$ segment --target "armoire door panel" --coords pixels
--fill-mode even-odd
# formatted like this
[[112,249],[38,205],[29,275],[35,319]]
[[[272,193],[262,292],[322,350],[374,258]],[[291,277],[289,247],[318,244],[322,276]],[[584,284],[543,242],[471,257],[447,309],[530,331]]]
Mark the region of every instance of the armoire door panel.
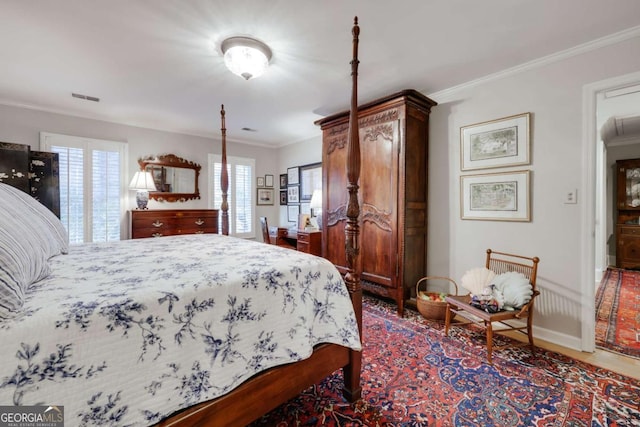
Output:
[[[346,125],[333,130],[329,138],[329,142],[325,144],[323,152],[323,209],[322,213],[323,245],[323,256],[329,260],[341,270],[346,272],[345,233],[346,208],[348,200],[348,196],[345,190],[347,185],[346,168],[346,160],[347,152],[346,148],[347,130]],[[330,173],[339,170],[344,173]]]
[[[386,283],[392,283],[395,275],[396,251],[391,250],[395,241],[392,231],[382,229],[372,222],[364,221],[361,226],[361,250],[362,274],[369,274],[373,277],[380,277]],[[373,279],[368,279],[374,281],[378,281]]]
[[[393,230],[397,230],[398,178],[396,165],[398,161],[397,120],[386,122],[381,122],[374,120],[375,125],[363,129],[361,140],[363,164],[368,169],[361,177],[362,199],[362,257],[362,274],[372,281],[384,286],[395,286],[397,257],[398,251],[396,235]],[[390,117],[397,117],[396,112]]]

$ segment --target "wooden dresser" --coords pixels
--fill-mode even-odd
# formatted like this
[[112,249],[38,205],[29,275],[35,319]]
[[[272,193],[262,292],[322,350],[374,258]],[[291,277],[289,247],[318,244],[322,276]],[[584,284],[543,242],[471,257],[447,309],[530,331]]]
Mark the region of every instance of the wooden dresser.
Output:
[[[429,114],[435,102],[414,90],[405,90],[359,107],[358,114],[362,169],[359,182],[361,199],[360,247],[362,268],[361,281],[364,290],[396,300],[398,313],[402,315],[405,300],[415,295],[416,282],[427,273],[427,197]],[[349,112],[344,112],[317,121],[323,132],[323,212],[322,216],[323,256],[332,262],[342,273],[346,272],[345,238],[346,208],[348,202],[346,168]]]
[[130,211],[131,225],[131,239],[187,234],[218,233],[218,210],[206,209],[190,209],[188,210],[134,210]]
[[618,160],[616,165],[617,173],[617,199],[616,203],[617,209],[616,234],[616,267],[633,269],[640,268],[640,159]]

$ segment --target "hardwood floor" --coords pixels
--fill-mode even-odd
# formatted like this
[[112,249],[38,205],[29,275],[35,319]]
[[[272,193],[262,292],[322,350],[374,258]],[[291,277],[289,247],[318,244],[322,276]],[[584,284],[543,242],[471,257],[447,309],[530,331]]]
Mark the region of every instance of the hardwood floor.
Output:
[[593,353],[578,351],[540,340],[535,340],[535,344],[540,347],[563,354],[584,362],[597,366],[640,380],[640,360],[635,358],[627,357],[606,350],[598,349]]
[[[640,359],[628,357],[612,352],[600,349],[596,349],[594,353],[583,352],[565,347],[539,339],[534,339],[535,345],[541,348],[560,353],[581,361],[600,367],[640,380]],[[504,333],[518,340],[526,340],[525,335],[518,333]]]

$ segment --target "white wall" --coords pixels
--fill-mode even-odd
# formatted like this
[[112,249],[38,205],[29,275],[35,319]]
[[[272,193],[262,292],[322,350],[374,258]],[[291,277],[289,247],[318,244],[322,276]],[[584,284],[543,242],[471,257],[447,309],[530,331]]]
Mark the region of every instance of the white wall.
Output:
[[[208,167],[207,163],[208,153],[221,153],[221,140],[166,132],[46,112],[23,108],[0,105],[0,141],[17,143],[30,145],[34,150],[39,150],[39,135],[40,131],[76,136],[125,142],[128,146],[128,157],[127,176],[129,180],[139,168],[137,159],[144,156],[171,153],[201,165],[199,184],[201,199],[190,201],[173,203],[149,201],[149,209],[191,209],[208,208],[211,191],[208,181]],[[256,158],[256,176],[262,176],[269,174],[277,175],[277,153],[275,149],[230,142],[229,137],[231,131],[227,130],[227,156],[233,156]],[[277,202],[272,206],[256,206],[256,217],[277,215],[279,208]],[[128,209],[135,209],[135,195],[131,194],[128,203]],[[255,219],[256,237],[260,241],[259,222]]]
[[[278,171],[276,175],[277,184],[279,175],[287,172],[287,168],[321,162],[322,160],[322,138],[318,127],[318,136],[307,140],[281,147],[277,150],[278,166]],[[286,206],[281,206],[273,219],[269,218],[269,225],[279,225],[285,227],[289,227],[296,224],[288,222]]]
[[[586,184],[583,180],[583,148],[593,149],[594,141],[583,141],[583,87],[587,84],[640,70],[640,36],[630,40],[547,62],[515,72],[440,94],[431,95],[439,104],[432,112],[431,147],[448,146],[447,152],[441,148],[438,155],[431,149],[430,165],[435,165],[429,177],[431,184],[445,185],[450,196],[448,206],[436,198],[430,197],[430,230],[444,236],[443,228],[449,229],[449,253],[439,250],[440,240],[431,238],[429,242],[429,268],[449,263],[449,274],[458,280],[468,269],[482,265],[484,250],[488,248],[540,257],[538,283],[542,293],[538,300],[536,321],[537,333],[566,345],[578,347],[581,334],[581,250],[591,235],[584,235],[582,230],[593,230],[593,224],[583,224],[584,197],[575,204],[563,204],[564,194],[569,190],[578,189],[578,195],[585,193]],[[488,172],[527,169],[532,170],[532,186],[531,190],[532,222],[462,221],[459,214],[459,157],[460,153],[459,130],[462,126],[524,112],[532,112],[532,165],[523,167],[484,170]],[[448,163],[449,168],[442,167],[440,163]],[[448,210],[445,216],[440,210]]]

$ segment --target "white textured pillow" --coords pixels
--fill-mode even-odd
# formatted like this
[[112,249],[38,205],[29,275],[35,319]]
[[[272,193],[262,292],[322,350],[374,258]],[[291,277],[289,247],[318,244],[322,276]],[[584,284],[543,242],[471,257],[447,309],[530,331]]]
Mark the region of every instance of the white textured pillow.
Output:
[[8,215],[17,216],[29,225],[29,226],[42,242],[43,247],[48,257],[68,253],[69,241],[67,232],[61,221],[46,207],[30,195],[18,189],[8,185],[0,183],[0,221]]
[[522,273],[516,272],[508,272],[497,275],[494,279],[493,283],[497,289],[503,293],[504,297],[504,305],[513,308],[519,308],[526,304],[530,301],[533,294],[532,286],[527,278]]
[[[45,207],[25,193],[8,185],[0,183],[0,319],[6,319],[14,317],[20,312],[24,302],[24,295],[31,284],[47,277],[50,272],[49,258],[67,249],[54,221],[47,214],[42,212]],[[41,210],[35,204],[42,206]],[[52,218],[57,218],[51,213]]]
[[0,319],[6,319],[14,317],[20,312],[24,302],[24,293],[28,286],[26,277],[30,274],[29,270],[29,255],[25,250],[24,245],[15,240],[15,236],[10,233],[3,222],[0,231]]

